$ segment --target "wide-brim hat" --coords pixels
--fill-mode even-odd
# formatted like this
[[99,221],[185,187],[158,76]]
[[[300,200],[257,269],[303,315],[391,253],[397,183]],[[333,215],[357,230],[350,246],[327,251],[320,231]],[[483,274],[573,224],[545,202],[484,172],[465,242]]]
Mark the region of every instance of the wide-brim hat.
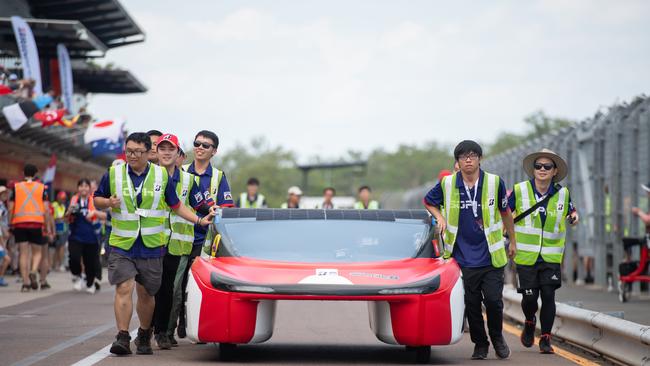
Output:
[[553,177],[553,182],[559,182],[567,176],[568,172],[568,166],[566,162],[558,155],[554,152],[545,148],[537,152],[532,153],[526,156],[523,161],[523,168],[529,177],[534,178],[534,162],[540,158],[547,158],[553,161],[557,169],[557,174]]

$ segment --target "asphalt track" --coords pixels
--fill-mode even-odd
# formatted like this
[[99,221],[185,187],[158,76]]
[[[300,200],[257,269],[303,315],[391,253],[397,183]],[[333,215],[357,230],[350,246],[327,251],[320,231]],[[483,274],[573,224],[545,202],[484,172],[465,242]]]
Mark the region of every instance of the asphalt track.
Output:
[[[81,365],[164,365],[211,364],[219,362],[219,351],[215,345],[197,345],[180,339],[180,346],[171,350],[158,350],[154,345],[154,356],[115,357],[108,354],[106,346],[112,341],[115,334],[112,304],[113,292],[108,290],[94,295],[66,291],[0,309],[0,365],[68,365],[77,363]],[[280,365],[317,364],[366,364],[385,365],[414,363],[415,355],[406,351],[403,347],[386,345],[376,340],[369,328],[365,302],[287,302],[279,303],[274,337],[265,344],[239,346],[233,364],[275,364]],[[562,355],[540,355],[536,348],[526,349],[521,346],[516,335],[517,329],[506,324],[506,336],[513,352],[509,361],[497,360],[492,349],[488,361],[473,361],[482,364],[535,364],[562,365],[604,363],[572,349]],[[430,364],[462,364],[473,363],[469,358],[473,348],[467,333],[457,345],[433,348]],[[134,319],[132,330],[138,326]]]

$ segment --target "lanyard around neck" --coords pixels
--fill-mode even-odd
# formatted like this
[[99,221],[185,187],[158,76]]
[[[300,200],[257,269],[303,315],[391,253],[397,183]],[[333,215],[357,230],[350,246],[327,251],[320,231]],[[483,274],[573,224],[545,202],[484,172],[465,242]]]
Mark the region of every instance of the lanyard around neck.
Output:
[[[134,190],[131,177],[129,175],[129,171],[130,167],[127,163],[126,167],[127,181],[127,183],[129,194],[135,208],[139,206],[136,198],[138,194],[140,194],[142,190],[142,188],[144,184],[144,178],[143,180],[138,187]],[[146,175],[145,178],[146,180]]]
[[478,189],[478,182],[479,180],[477,179],[473,186],[474,190],[474,194],[473,197],[470,193],[470,189],[467,188],[467,185],[463,184],[468,198],[469,199],[471,200],[472,210],[474,217],[477,218],[478,216],[478,205],[476,200]]

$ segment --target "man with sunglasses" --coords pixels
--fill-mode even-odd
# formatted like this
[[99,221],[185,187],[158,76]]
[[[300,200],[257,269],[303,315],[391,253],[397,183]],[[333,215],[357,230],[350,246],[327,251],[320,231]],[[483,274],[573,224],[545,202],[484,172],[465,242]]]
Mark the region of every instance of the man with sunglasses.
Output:
[[[203,193],[206,199],[209,197],[215,202],[217,207],[233,207],[234,203],[228,181],[224,172],[212,166],[210,160],[216,155],[219,142],[219,138],[213,131],[203,130],[197,133],[193,142],[194,150],[194,161],[190,164],[183,165],[183,170],[198,177],[200,187],[210,187]],[[179,338],[184,338],[186,334],[185,331],[185,289],[187,285],[187,274],[195,258],[200,255],[203,246],[207,244],[211,244],[212,236],[208,228],[195,225],[194,236],[194,241],[191,253],[188,257],[188,263],[186,267],[181,286],[183,297],[181,304],[174,304],[179,307],[178,330],[177,330]]]
[[517,266],[518,290],[522,295],[521,306],[526,319],[520,338],[524,347],[533,347],[536,324],[536,313],[538,309],[538,296],[542,301],[540,315],[541,331],[542,335],[539,342],[540,353],[549,354],[555,353],[551,344],[551,331],[555,316],[555,292],[561,285],[561,266],[565,245],[566,221],[575,226],[579,220],[578,214],[571,201],[568,189],[556,184],[566,177],[568,170],[566,162],[551,150],[543,149],[525,157],[523,161],[523,169],[531,179],[516,184],[509,198],[509,206],[516,216],[524,213],[538,203],[547,198],[547,201],[515,224],[517,253],[514,260]]
[[483,359],[487,358],[490,343],[485,329],[481,305],[485,305],[489,335],[498,358],[504,359],[509,357],[510,351],[502,333],[503,317],[503,306],[502,295],[504,283],[504,268],[508,260],[508,254],[512,257],[515,253],[515,240],[512,241],[507,254],[503,234],[503,225],[511,238],[514,238],[514,226],[506,195],[505,184],[499,176],[485,172],[480,167],[482,149],[477,142],[466,140],[459,143],[454,150],[454,156],[459,165],[460,170],[456,173],[444,177],[424,198],[424,206],[436,219],[441,236],[444,240],[444,258],[453,257],[461,268],[465,295],[465,304],[471,339],[475,346],[471,359]]
[[125,152],[127,164],[112,166],[103,177],[97,190],[94,194],[94,203],[97,209],[112,208],[111,221],[112,228],[109,243],[111,249],[108,260],[108,278],[110,283],[116,286],[114,308],[118,332],[115,342],[111,345],[110,352],[119,355],[131,355],[129,328],[133,310],[133,290],[137,292],[137,312],[140,324],[135,342],[137,354],[152,354],[151,342],[152,330],[151,324],[155,303],[154,297],[160,288],[163,268],[163,259],[170,236],[169,221],[170,210],[184,219],[202,226],[209,225],[214,215],[212,211],[202,218],[195,214],[179,200],[174,185],[170,184],[167,170],[157,165],[147,162],[152,141],[146,133],[137,132],[129,135],[125,142]]

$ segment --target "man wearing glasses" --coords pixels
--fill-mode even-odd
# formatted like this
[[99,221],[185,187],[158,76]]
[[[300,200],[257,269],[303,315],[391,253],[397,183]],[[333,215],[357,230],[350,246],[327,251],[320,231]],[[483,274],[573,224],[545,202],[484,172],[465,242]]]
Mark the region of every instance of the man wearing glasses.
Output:
[[509,198],[509,206],[516,216],[527,212],[540,201],[539,207],[520,219],[515,225],[517,252],[514,260],[517,266],[518,282],[518,292],[522,293],[522,309],[526,319],[520,339],[524,347],[533,347],[536,324],[536,313],[538,309],[538,298],[541,294],[542,305],[540,313],[541,331],[542,335],[539,342],[540,353],[554,354],[551,344],[551,331],[555,316],[555,292],[561,285],[561,266],[565,244],[566,220],[572,225],[577,225],[579,217],[571,201],[568,189],[556,184],[567,176],[568,169],[566,162],[551,150],[543,149],[525,157],[523,161],[523,169],[531,179],[516,184]]
[[[190,164],[183,165],[183,170],[198,177],[200,187],[209,187],[208,191],[204,192],[205,199],[211,198],[215,202],[217,207],[233,207],[234,203],[228,181],[224,172],[212,166],[210,160],[216,155],[219,142],[219,138],[213,131],[203,130],[197,133],[193,142],[194,150],[194,161]],[[187,274],[195,258],[200,255],[203,246],[207,244],[211,244],[212,236],[209,229],[201,226],[195,225],[194,236],[194,241],[191,253],[188,258],[187,264],[181,286],[183,297],[181,304],[175,304],[174,307],[179,309],[178,327],[177,331],[179,338],[184,338],[186,334],[185,307],[185,290],[187,283]]]
[[148,154],[151,148],[151,138],[145,133],[137,132],[128,136],[125,143],[125,152],[127,164],[112,166],[103,177],[97,190],[94,194],[94,204],[99,209],[112,208],[111,223],[112,228],[109,244],[112,248],[108,261],[108,277],[111,284],[116,286],[114,305],[118,334],[110,349],[111,353],[119,355],[131,354],[129,328],[133,310],[132,296],[134,287],[138,295],[136,307],[140,324],[135,342],[138,354],[152,354],[151,341],[152,331],[151,324],[154,307],[154,298],[161,285],[163,261],[170,235],[169,216],[170,210],[184,219],[201,226],[207,226],[212,220],[213,210],[204,217],[199,217],[180,201],[165,169],[157,165],[148,162]]
[[454,150],[454,157],[460,168],[459,172],[445,177],[424,197],[424,206],[437,219],[440,235],[444,240],[444,258],[453,257],[461,268],[465,295],[466,316],[469,324],[471,340],[475,345],[471,359],[487,359],[489,344],[482,313],[482,304],[485,304],[489,335],[498,358],[504,359],[509,357],[510,351],[502,333],[503,313],[502,293],[504,284],[504,268],[508,260],[508,253],[512,258],[515,254],[515,240],[512,240],[507,255],[503,234],[503,225],[511,238],[514,238],[514,224],[508,204],[505,185],[500,177],[483,171],[480,167],[482,149],[477,142],[466,140],[459,143]]

